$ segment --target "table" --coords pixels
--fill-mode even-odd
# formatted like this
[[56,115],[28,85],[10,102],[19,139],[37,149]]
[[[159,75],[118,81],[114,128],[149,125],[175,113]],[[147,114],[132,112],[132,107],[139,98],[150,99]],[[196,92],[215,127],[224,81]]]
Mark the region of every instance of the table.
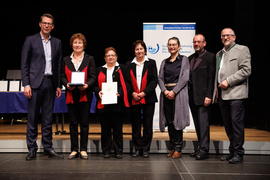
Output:
[[[0,92],[0,113],[28,113],[28,99],[24,96],[24,92]],[[62,96],[57,99],[55,99],[55,101],[53,113],[67,113],[67,106],[65,100],[65,92],[62,92]],[[93,97],[90,108],[90,113],[95,113],[96,111],[96,101],[97,101],[95,96],[93,92]]]
[[[25,97],[24,92],[0,92],[0,113],[6,114],[17,113],[28,113],[28,99]],[[53,114],[54,112],[56,115],[56,130],[55,134],[58,134],[65,133],[64,126],[64,113],[68,113],[65,96],[65,92],[63,91],[62,90],[62,94],[59,98],[55,99]],[[91,113],[95,113],[96,111],[96,104],[97,100],[94,93],[93,92],[93,97],[90,108],[89,112]],[[58,131],[58,123],[59,119],[58,114],[61,114],[62,124],[62,132]]]

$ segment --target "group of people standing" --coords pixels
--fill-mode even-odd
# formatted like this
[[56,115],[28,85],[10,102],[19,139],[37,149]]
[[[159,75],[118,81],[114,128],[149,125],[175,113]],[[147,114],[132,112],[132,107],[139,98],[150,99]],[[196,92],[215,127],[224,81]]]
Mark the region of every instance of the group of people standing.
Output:
[[[38,115],[42,107],[41,119],[42,123],[42,142],[44,149],[44,154],[56,158],[64,158],[61,154],[56,153],[52,146],[52,116],[54,99],[61,96],[61,84],[66,87],[66,100],[70,125],[71,152],[68,159],[72,159],[80,156],[83,159],[88,159],[87,150],[89,123],[89,109],[94,91],[98,100],[97,105],[97,112],[100,118],[101,126],[101,142],[104,158],[110,158],[111,149],[114,148],[115,157],[121,159],[123,150],[123,138],[122,127],[124,114],[130,114],[132,126],[132,139],[135,149],[132,157],[143,157],[148,158],[153,134],[152,127],[155,104],[158,100],[155,90],[158,84],[161,90],[160,99],[160,129],[163,133],[167,126],[170,140],[171,150],[167,157],[180,158],[183,144],[183,129],[189,125],[189,105],[192,113],[198,139],[198,149],[190,155],[199,160],[207,159],[209,150],[209,115],[210,105],[215,102],[219,103],[226,131],[230,141],[230,154],[220,160],[227,160],[231,163],[239,163],[243,161],[244,125],[244,101],[248,97],[247,88],[248,77],[251,73],[250,54],[247,47],[235,44],[235,35],[233,30],[229,28],[222,29],[221,38],[224,47],[216,56],[205,49],[206,44],[205,37],[200,34],[195,35],[193,42],[195,53],[188,57],[179,54],[181,46],[178,37],[173,37],[168,40],[168,50],[171,56],[162,61],[158,74],[155,60],[148,58],[146,44],[141,40],[135,41],[132,46],[135,58],[124,65],[117,63],[118,56],[115,48],[111,47],[106,48],[104,53],[105,65],[96,68],[94,58],[84,52],[87,41],[83,34],[77,33],[70,38],[70,45],[74,52],[69,56],[62,58],[62,47],[60,40],[49,35],[54,27],[54,17],[49,14],[43,14],[40,18],[39,25],[41,29],[40,33],[27,37],[22,49],[21,68],[24,93],[28,100],[27,144],[29,152],[25,160],[35,159],[38,148],[36,143]],[[117,82],[118,89],[117,96],[117,104],[102,105],[101,101],[103,96],[102,87],[103,82]],[[85,83],[81,86],[70,86],[71,74],[75,71],[85,72]],[[78,138],[78,124],[80,124],[80,144]],[[143,125],[143,134],[141,134],[141,125]]]

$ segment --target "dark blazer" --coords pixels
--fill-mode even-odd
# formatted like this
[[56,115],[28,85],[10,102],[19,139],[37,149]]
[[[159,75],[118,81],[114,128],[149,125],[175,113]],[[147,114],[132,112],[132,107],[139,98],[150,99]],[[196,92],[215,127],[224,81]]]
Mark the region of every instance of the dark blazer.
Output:
[[[118,92],[120,95],[120,97],[118,97],[118,102],[117,104],[107,105],[102,109],[97,109],[97,112],[100,113],[114,112],[121,113],[128,112],[128,108],[125,108],[124,101],[124,94],[120,78],[119,69],[121,69],[126,85],[127,90],[127,94],[130,91],[125,78],[126,78],[125,73],[126,75],[126,66],[120,64],[119,66],[115,66],[113,74],[113,82],[118,82]],[[96,72],[97,78],[96,84],[94,88],[94,90],[98,101],[100,99],[98,94],[101,90],[98,85],[99,81],[98,77],[101,72],[106,76],[107,76],[107,68],[101,66],[99,67],[98,67]],[[107,81],[106,79],[105,77],[105,81]]]
[[[78,70],[78,71],[82,71],[83,70],[87,67],[87,78],[86,83],[88,86],[87,90],[86,90],[88,98],[88,100],[91,100],[92,98],[93,87],[94,87],[96,79],[96,71],[94,57],[89,55],[85,53],[81,64]],[[70,56],[66,56],[65,58],[64,56],[62,63],[61,82],[66,88],[66,92],[67,90],[67,84],[69,83],[65,73],[65,69],[66,67],[71,71],[76,71],[76,70],[71,60]],[[75,88],[72,93],[73,97],[78,100],[79,96],[80,96],[80,90],[77,88]]]
[[[22,48],[21,59],[22,85],[24,86],[29,85],[34,89],[39,87],[42,81],[44,76],[45,66],[45,56],[40,32],[36,34],[31,36],[26,37],[26,39]],[[60,76],[61,71],[62,49],[62,45],[60,40],[52,36],[50,40],[51,42],[52,67],[54,87],[60,87]]]
[[202,54],[200,54],[194,66],[193,71],[192,69],[194,62],[195,57],[195,53],[189,56],[190,66],[190,76],[193,88],[192,89],[194,90],[189,92],[191,93],[193,92],[194,103],[197,105],[203,105],[204,103],[205,97],[212,99],[213,88],[214,84],[215,62],[216,62],[214,54],[209,52],[205,50]]
[[[146,61],[145,60],[142,74],[142,78],[148,69],[147,78],[147,83],[146,87],[143,92],[146,94],[145,99],[146,103],[154,103],[158,101],[157,98],[155,90],[156,87],[158,82],[157,71],[156,61],[148,58],[149,60],[150,61]],[[131,90],[129,94],[131,95],[134,91],[131,85],[130,69],[131,71],[131,68],[133,72],[136,79],[136,64],[131,61],[130,61],[126,63],[127,67],[127,80]],[[132,96],[130,96],[130,99],[132,99]]]

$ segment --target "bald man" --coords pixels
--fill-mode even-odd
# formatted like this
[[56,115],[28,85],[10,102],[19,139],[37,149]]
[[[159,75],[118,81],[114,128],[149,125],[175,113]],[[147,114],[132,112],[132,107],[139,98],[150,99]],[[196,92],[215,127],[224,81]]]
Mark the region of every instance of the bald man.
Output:
[[244,123],[245,105],[245,101],[248,97],[248,78],[251,73],[251,56],[248,47],[241,45],[235,44],[236,37],[235,32],[230,28],[224,28],[221,32],[221,40],[224,46],[225,47],[216,54],[216,69],[214,91],[213,97],[213,101],[218,102],[223,120],[226,132],[230,142],[229,150],[230,154],[227,156],[221,158],[222,161],[227,161],[233,164],[242,163],[243,161],[244,150],[243,146],[244,142]]
[[197,34],[193,39],[193,46],[196,52],[189,57],[190,63],[190,70],[189,93],[189,103],[193,118],[196,130],[198,141],[198,148],[194,152],[189,155],[194,158],[195,156],[196,160],[203,160],[208,158],[209,146],[209,115],[210,107],[212,99],[212,95],[214,83],[215,60],[215,56],[213,53],[206,51],[205,47],[206,45],[205,37],[201,34]]

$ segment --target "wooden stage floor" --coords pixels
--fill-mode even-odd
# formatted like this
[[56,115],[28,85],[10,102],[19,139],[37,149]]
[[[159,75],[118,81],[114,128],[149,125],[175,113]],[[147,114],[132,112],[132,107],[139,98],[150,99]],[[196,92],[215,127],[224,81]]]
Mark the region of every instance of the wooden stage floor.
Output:
[[[0,140],[22,140],[26,138],[25,133],[26,135],[26,124],[16,124],[12,125],[8,124],[0,124]],[[262,130],[255,129],[249,128],[245,128],[245,141],[259,141],[270,142],[270,132]],[[210,141],[228,141],[225,131],[224,127],[218,126],[210,126]],[[100,135],[101,129],[100,124],[89,124],[89,140],[100,140]],[[65,124],[64,129],[67,134],[57,134],[59,135],[54,134],[53,137],[54,140],[66,140],[70,138],[68,132],[69,134],[69,124]],[[123,124],[123,134],[124,140],[131,140],[131,135],[132,129],[130,124]],[[168,133],[166,132],[162,133],[157,129],[153,134],[153,140],[169,140]],[[196,141],[197,139],[195,132],[184,133],[183,139],[189,141]],[[41,139],[41,125],[39,124],[38,128],[39,132],[38,139]],[[56,126],[57,125],[53,124],[53,132],[56,132]],[[61,125],[59,125],[58,129],[61,129]]]

